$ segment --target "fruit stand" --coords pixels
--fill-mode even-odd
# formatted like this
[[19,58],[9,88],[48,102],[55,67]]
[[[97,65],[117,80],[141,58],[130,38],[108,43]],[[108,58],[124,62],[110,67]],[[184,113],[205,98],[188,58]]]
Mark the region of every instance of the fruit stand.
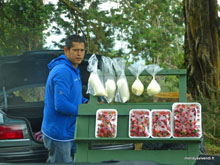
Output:
[[[99,163],[105,161],[115,160],[120,161],[132,161],[136,160],[143,161],[149,161],[156,162],[162,164],[177,165],[194,164],[195,158],[199,156],[199,145],[201,142],[201,138],[186,137],[188,138],[175,138],[171,137],[167,138],[131,138],[128,133],[129,127],[129,113],[131,109],[166,109],[171,110],[172,108],[173,102],[130,103],[99,104],[97,102],[97,97],[90,96],[90,100],[89,104],[83,104],[79,106],[78,117],[76,123],[75,137],[75,141],[77,144],[77,151],[75,155],[75,162],[78,163],[84,162],[95,163]],[[99,150],[91,149],[91,144],[112,143],[112,144],[143,143],[149,143],[180,143],[188,145],[186,149],[173,150]],[[117,110],[117,136],[114,138],[97,138],[95,134],[96,130],[96,112],[100,109],[113,109]],[[187,102],[186,74],[186,70],[182,69],[180,70],[164,70],[160,71],[157,75],[161,75],[165,76],[170,75],[177,75],[179,78],[179,102]],[[148,72],[143,72],[142,76],[149,76]],[[126,71],[126,76],[132,76],[130,72]]]

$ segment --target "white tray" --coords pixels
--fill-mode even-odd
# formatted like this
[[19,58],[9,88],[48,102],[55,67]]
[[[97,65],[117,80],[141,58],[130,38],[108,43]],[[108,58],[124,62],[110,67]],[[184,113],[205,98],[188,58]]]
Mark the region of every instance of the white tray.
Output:
[[[95,136],[97,138],[115,138],[117,135],[117,110],[115,109],[98,109],[96,112],[96,119]],[[105,118],[99,118],[103,116]],[[110,132],[111,130],[111,134]],[[113,128],[114,127],[116,128]]]
[[[150,110],[146,109],[131,109],[129,113],[129,129],[128,134],[130,138],[149,138],[150,136]],[[136,125],[133,130],[131,126],[133,124],[137,124]],[[136,116],[132,116],[135,112],[136,114]],[[138,119],[138,116],[140,116],[139,120],[135,120]],[[136,130],[137,132],[134,131]],[[140,135],[137,134],[139,133]],[[141,114],[138,114],[139,113]]]
[[[172,132],[171,128],[172,130],[171,111],[168,109],[152,109],[151,112],[151,121],[150,125],[151,135],[152,138],[171,138],[172,136]],[[161,115],[160,117],[156,117],[156,120],[158,124],[157,126],[155,123],[153,123],[154,121],[154,114],[157,113]],[[157,132],[155,132],[159,135],[154,135],[153,128],[156,128],[157,127]],[[163,114],[163,112],[167,113],[168,114]],[[162,132],[163,130],[164,132],[164,133]]]
[[[202,111],[201,105],[200,103],[192,102],[188,102],[186,103],[182,102],[180,103],[175,103],[172,105],[172,109],[173,115],[172,114],[173,129],[172,127],[173,133],[173,137],[176,138],[200,138],[202,135],[202,115],[201,111]],[[196,130],[197,134],[192,132]]]

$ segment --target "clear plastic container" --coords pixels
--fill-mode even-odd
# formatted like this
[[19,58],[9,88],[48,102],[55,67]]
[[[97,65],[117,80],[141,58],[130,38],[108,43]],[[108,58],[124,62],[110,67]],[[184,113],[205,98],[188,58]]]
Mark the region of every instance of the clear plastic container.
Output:
[[98,109],[96,113],[96,120],[95,137],[98,138],[115,138],[117,134],[117,110],[113,109]]
[[151,129],[151,137],[154,138],[170,138],[172,136],[171,125],[171,111],[167,109],[155,109],[151,110],[151,125],[150,123]]
[[172,118],[173,122],[173,137],[176,138],[181,137],[181,138],[185,137],[189,137],[200,138],[202,135],[202,126],[201,122],[202,118],[201,111],[201,104],[199,103],[191,103],[187,102],[189,103],[174,103],[172,106],[172,110],[173,114]]
[[129,133],[128,133],[130,138],[146,138],[150,137],[150,110],[146,109],[131,109],[129,113]]

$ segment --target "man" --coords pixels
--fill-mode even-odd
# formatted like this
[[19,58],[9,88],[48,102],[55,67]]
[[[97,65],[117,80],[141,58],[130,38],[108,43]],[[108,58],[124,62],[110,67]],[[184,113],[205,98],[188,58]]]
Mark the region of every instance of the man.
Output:
[[67,37],[64,49],[64,54],[52,60],[48,65],[50,72],[47,80],[45,92],[45,102],[43,118],[42,126],[43,140],[45,146],[48,150],[49,154],[47,162],[54,163],[73,163],[74,154],[76,151],[76,145],[74,142],[74,137],[76,117],[78,114],[78,105],[89,101],[82,97],[82,85],[80,77],[80,73],[78,65],[83,61],[85,54],[85,40],[81,37],[77,35],[72,35]]

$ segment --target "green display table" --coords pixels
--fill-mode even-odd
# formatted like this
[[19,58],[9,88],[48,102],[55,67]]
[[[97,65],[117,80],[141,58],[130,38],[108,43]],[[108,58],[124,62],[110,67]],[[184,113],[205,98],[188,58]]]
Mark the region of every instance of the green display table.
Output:
[[[172,102],[158,103],[129,103],[121,104],[123,103],[111,104],[97,104],[97,97],[90,96],[90,100],[89,104],[83,104],[79,106],[79,110],[77,119],[76,124],[75,137],[75,141],[77,144],[77,151],[75,155],[75,163],[85,162],[94,163],[99,163],[104,161],[115,160],[121,161],[126,160],[130,160],[134,161],[136,160],[151,161],[156,162],[162,164],[176,165],[191,164],[195,164],[193,158],[199,157],[199,145],[201,140],[197,138],[165,138],[161,139],[151,138],[129,138],[128,134],[129,126],[129,111],[132,109],[172,109]],[[181,150],[99,150],[91,149],[91,144],[112,143],[117,143],[121,144],[126,143],[149,143],[147,142],[154,143],[183,143],[187,145],[187,149]],[[96,111],[99,109],[116,109],[118,112],[118,117],[117,138],[95,138]],[[186,91],[186,70],[164,70],[160,72],[159,71],[158,75],[179,75],[179,102],[187,102]],[[132,76],[129,72],[125,71],[127,76]],[[150,75],[145,72],[141,75]]]

